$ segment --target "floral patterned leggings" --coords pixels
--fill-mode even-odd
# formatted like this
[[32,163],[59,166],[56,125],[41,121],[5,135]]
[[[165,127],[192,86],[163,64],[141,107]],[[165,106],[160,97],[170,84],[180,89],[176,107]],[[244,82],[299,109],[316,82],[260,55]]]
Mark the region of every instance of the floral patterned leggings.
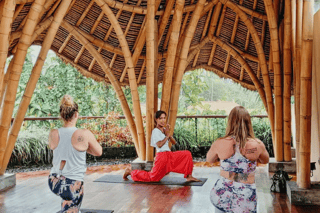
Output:
[[69,179],[63,176],[57,177],[58,175],[55,173],[49,175],[48,180],[49,187],[52,192],[58,196],[62,197],[61,208],[61,213],[70,212],[74,213],[78,213],[83,199],[84,194],[83,187],[83,181],[78,181]]

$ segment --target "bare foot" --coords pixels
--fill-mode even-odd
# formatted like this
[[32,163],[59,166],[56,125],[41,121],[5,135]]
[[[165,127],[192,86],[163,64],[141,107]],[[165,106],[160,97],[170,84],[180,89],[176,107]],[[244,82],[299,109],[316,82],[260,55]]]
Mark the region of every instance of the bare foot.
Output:
[[201,180],[197,179],[190,175],[191,176],[189,176],[186,178],[187,182],[203,182]]
[[131,169],[130,168],[126,168],[125,171],[124,176],[123,174],[123,179],[127,181],[129,180],[128,177],[130,174],[131,176]]

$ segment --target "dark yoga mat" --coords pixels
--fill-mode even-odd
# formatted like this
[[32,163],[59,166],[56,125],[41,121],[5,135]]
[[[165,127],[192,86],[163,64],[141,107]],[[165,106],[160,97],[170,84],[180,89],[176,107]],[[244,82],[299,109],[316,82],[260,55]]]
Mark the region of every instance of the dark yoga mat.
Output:
[[159,182],[136,182],[129,178],[129,181],[124,181],[122,176],[120,175],[105,175],[94,181],[95,182],[102,182],[115,183],[134,184],[144,184],[163,185],[175,185],[194,186],[201,186],[206,182],[207,178],[198,178],[203,182],[186,182],[186,179],[182,177],[175,177],[169,176],[165,177]]
[[[115,211],[111,210],[101,210],[87,209],[80,209],[81,213],[112,213]],[[62,212],[60,211],[58,212],[56,213],[58,213]]]

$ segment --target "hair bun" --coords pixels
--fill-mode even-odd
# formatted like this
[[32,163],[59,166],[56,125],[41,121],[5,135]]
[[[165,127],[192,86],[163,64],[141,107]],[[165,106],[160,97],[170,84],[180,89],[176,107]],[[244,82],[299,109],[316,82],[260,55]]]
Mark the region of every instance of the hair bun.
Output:
[[71,107],[74,106],[74,102],[72,97],[69,95],[64,95],[61,101],[61,106],[67,107]]

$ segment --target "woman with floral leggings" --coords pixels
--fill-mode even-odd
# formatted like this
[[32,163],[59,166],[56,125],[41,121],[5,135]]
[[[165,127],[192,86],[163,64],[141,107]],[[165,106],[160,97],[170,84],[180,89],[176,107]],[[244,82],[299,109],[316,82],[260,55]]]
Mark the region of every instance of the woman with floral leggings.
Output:
[[93,135],[89,130],[76,128],[76,124],[78,117],[78,106],[69,95],[65,95],[61,101],[60,110],[60,114],[63,120],[64,124],[62,128],[51,130],[49,136],[49,146],[52,151],[53,149],[53,159],[52,163],[53,165],[48,180],[49,187],[52,192],[62,198],[61,207],[61,213],[78,213],[83,199],[84,194],[83,181],[86,170],[86,152],[95,156],[102,156],[102,148]]

